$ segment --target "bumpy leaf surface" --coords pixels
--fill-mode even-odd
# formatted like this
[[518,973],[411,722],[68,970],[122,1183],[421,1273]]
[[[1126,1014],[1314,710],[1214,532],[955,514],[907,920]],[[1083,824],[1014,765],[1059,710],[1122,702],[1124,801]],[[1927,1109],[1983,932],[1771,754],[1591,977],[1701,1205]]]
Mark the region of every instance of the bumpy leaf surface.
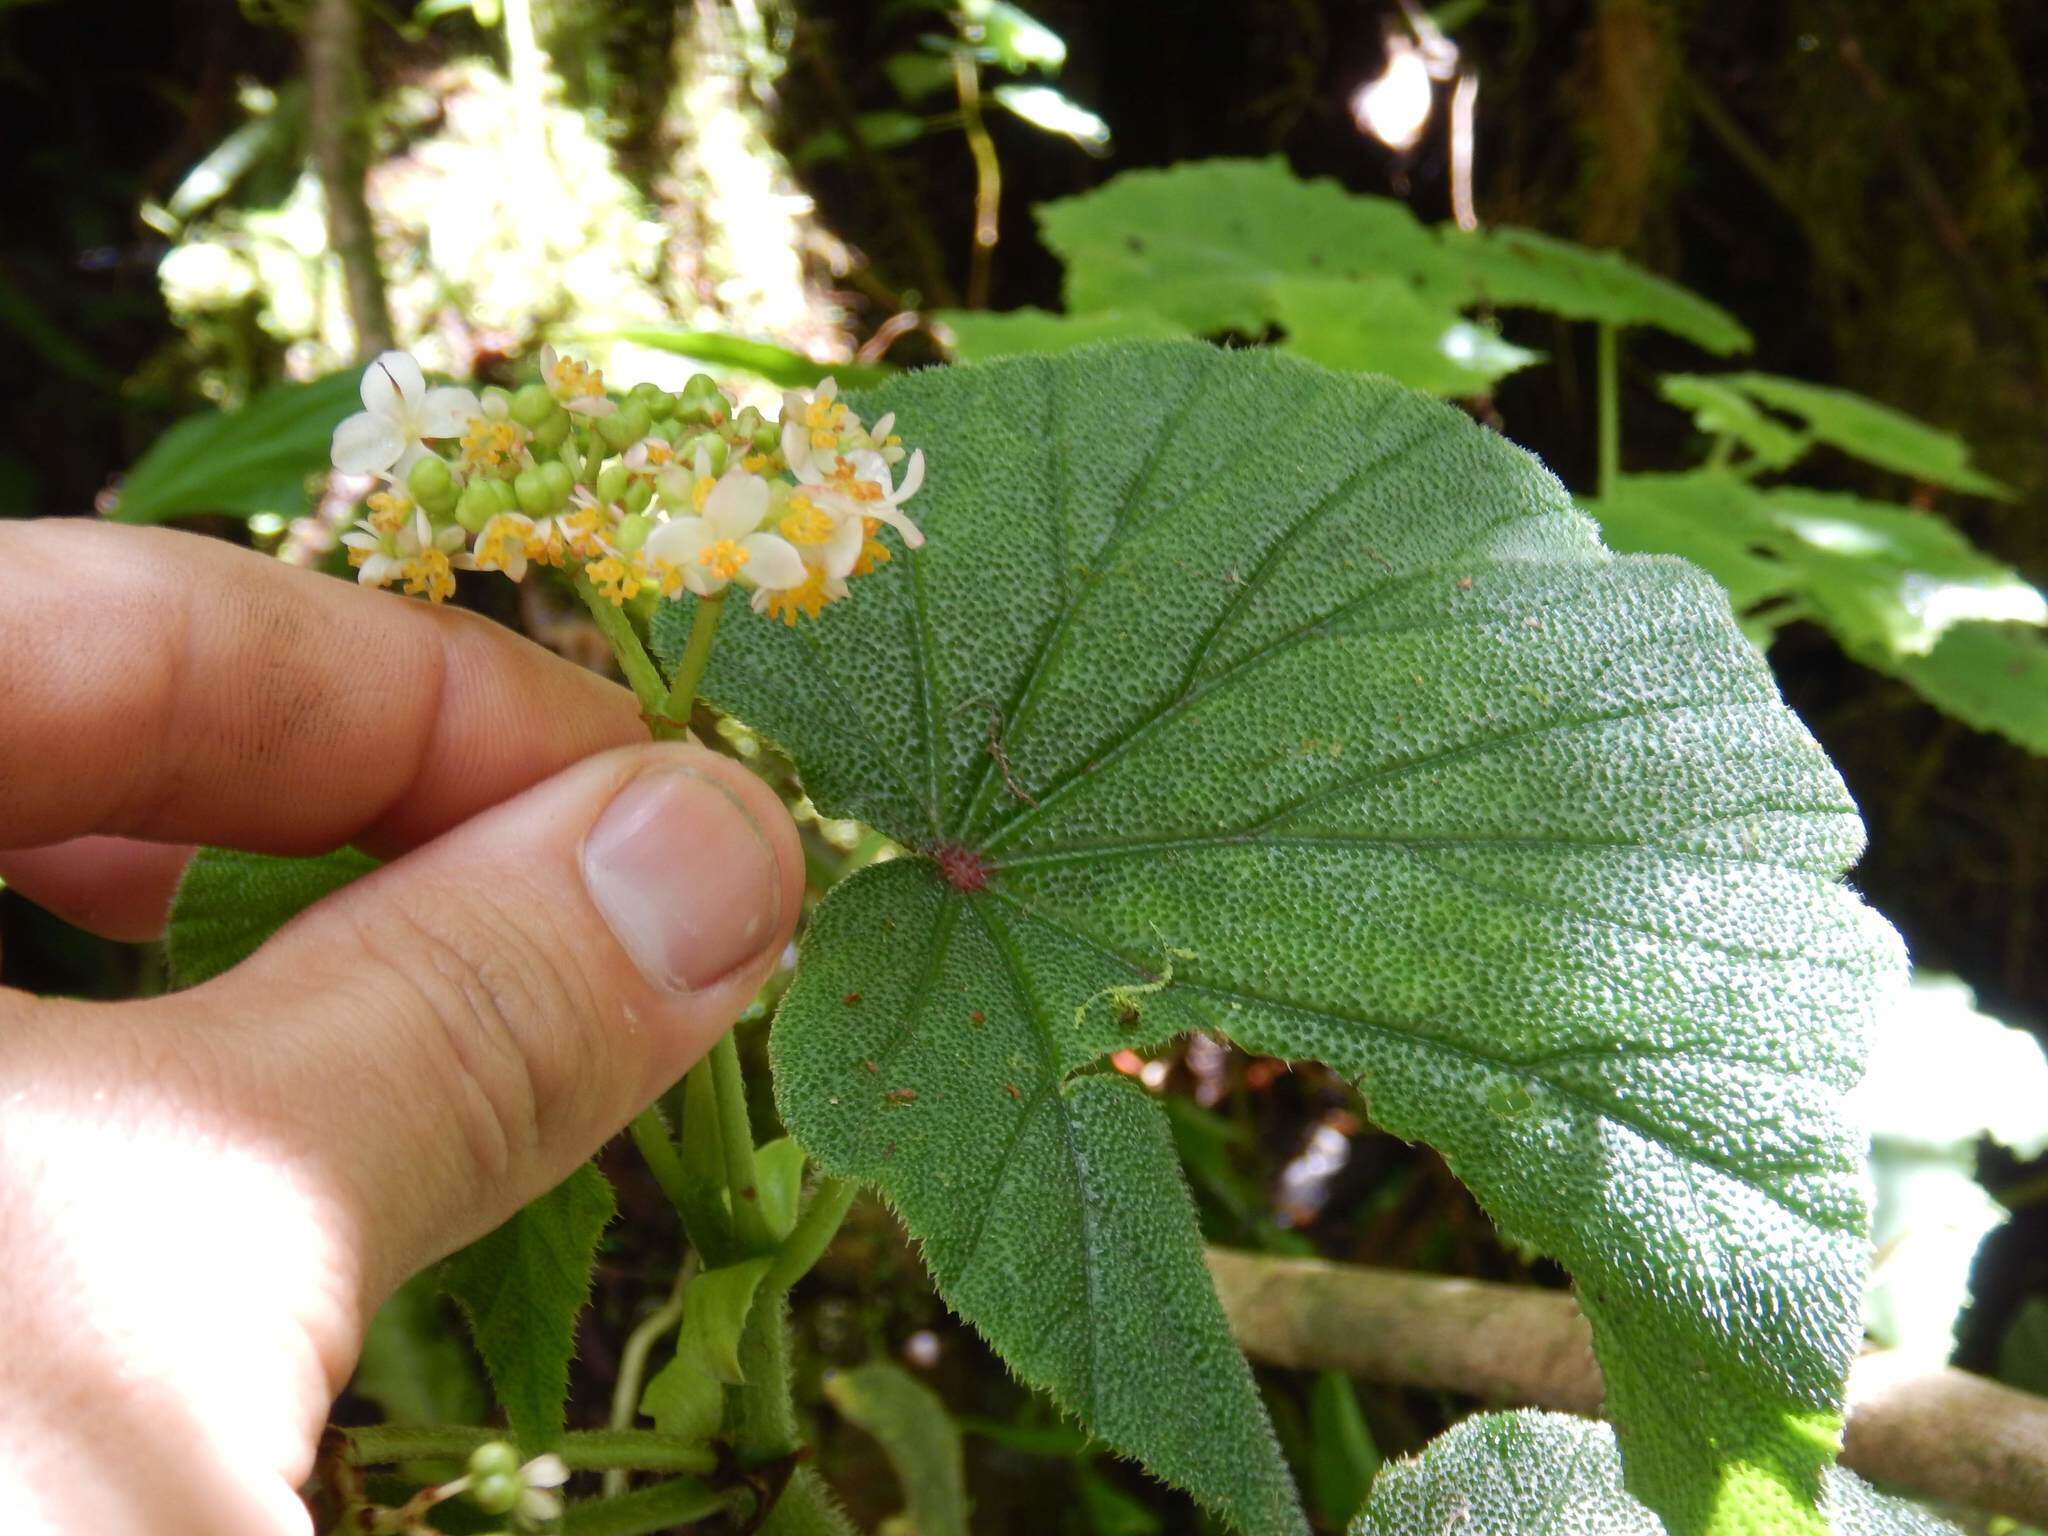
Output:
[[443,1286],[463,1311],[515,1438],[528,1455],[550,1448],[563,1434],[569,1363],[574,1358],[576,1321],[589,1295],[597,1243],[616,1210],[613,1190],[594,1165],[585,1164],[553,1191],[522,1209],[502,1226],[446,1260],[441,1273]]
[[376,867],[376,861],[349,848],[314,858],[288,858],[208,848],[201,850],[187,867],[175,896],[166,935],[166,957],[173,986],[193,986],[241,962],[298,912]]
[[[1470,1418],[1438,1438],[1420,1457],[1389,1467],[1376,1482],[1372,1498],[1350,1529],[1350,1536],[1664,1536],[1656,1516],[1624,1488],[1622,1459],[1610,1426],[1558,1414],[1518,1412]],[[1879,1494],[1851,1472],[1833,1469],[1825,1477],[1825,1499],[1834,1536],[1960,1536],[1958,1529],[1905,1500]]]
[[[1859,1145],[1839,1114],[1874,998],[1899,969],[1890,931],[1836,882],[1862,841],[1845,789],[1735,629],[1720,589],[1676,560],[1613,558],[1540,465],[1456,412],[1391,385],[1276,357],[1162,342],[911,376],[862,401],[927,449],[933,471],[914,509],[930,535],[810,626],[789,630],[738,612],[714,652],[707,695],[792,751],[820,808],[866,820],[919,854],[857,875],[821,907],[772,1040],[785,1120],[824,1166],[878,1186],[903,1212],[945,1297],[1096,1434],[1256,1532],[1297,1527],[1243,1364],[1223,1339],[1161,1111],[1135,1084],[1097,1070],[1107,1053],[1207,1028],[1263,1053],[1320,1059],[1355,1077],[1378,1123],[1439,1147],[1507,1231],[1560,1257],[1578,1276],[1639,1492],[1685,1533],[1741,1503],[1768,1529],[1804,1530],[1854,1337],[1864,1254]],[[690,621],[679,606],[660,621],[671,642]]]

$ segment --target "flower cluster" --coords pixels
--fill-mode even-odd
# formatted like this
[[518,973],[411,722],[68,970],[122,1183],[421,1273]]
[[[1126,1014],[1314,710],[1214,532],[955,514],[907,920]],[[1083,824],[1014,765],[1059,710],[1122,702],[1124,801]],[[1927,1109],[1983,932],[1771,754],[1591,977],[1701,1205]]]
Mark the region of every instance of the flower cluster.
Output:
[[902,508],[924,479],[923,452],[906,453],[887,416],[868,426],[837,396],[833,381],[785,395],[780,422],[734,406],[707,375],[697,375],[676,395],[645,384],[614,400],[597,369],[544,348],[540,379],[515,391],[428,388],[419,365],[405,352],[386,352],[366,370],[361,389],[364,410],[342,422],[333,436],[335,469],[383,482],[343,541],[363,583],[442,601],[454,594],[456,570],[497,571],[516,581],[535,565],[565,568],[616,606],[649,592],[715,597],[733,583],[750,592],[753,608],[791,625],[848,595],[848,582],[892,558],[878,534],[888,526],[912,549],[924,540]]

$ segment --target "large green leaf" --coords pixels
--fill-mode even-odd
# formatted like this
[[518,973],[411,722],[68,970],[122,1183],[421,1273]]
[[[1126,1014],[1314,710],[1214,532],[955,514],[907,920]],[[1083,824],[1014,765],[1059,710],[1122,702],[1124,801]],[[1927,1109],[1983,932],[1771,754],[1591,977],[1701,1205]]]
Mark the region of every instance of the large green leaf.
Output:
[[693,359],[709,367],[746,371],[782,388],[809,388],[832,376],[844,387],[876,383],[894,370],[884,365],[849,362],[821,363],[788,347],[738,336],[663,325],[628,326],[610,334],[622,340]]
[[[1744,1515],[1756,1530],[1817,1530],[1805,1500],[1830,1452],[1864,1264],[1860,1145],[1839,1111],[1875,997],[1899,972],[1896,940],[1836,879],[1862,843],[1849,797],[1733,625],[1720,590],[1677,561],[1612,558],[1538,464],[1458,413],[1391,385],[1260,353],[1162,342],[918,374],[865,398],[928,450],[932,476],[916,507],[930,540],[798,630],[735,614],[714,653],[706,693],[792,752],[820,809],[866,820],[918,855],[863,871],[822,905],[771,1040],[784,1119],[824,1166],[876,1186],[902,1211],[945,1298],[1094,1433],[1256,1532],[1299,1528],[1248,1379],[1220,1326],[1158,1103],[1097,1065],[1107,1053],[1206,1028],[1273,1055],[1320,1058],[1355,1078],[1382,1126],[1437,1145],[1510,1234],[1560,1257],[1577,1275],[1639,1491],[1686,1534]],[[679,604],[657,622],[671,649],[690,616]]]
[[1633,265],[1612,251],[1594,250],[1527,229],[1504,228],[1469,233],[1448,226],[1440,232],[1463,293],[1498,307],[1537,309],[1575,319],[1620,326],[1647,325],[1676,334],[1719,356],[1750,349],[1750,334],[1726,311],[1675,283]]
[[1329,180],[1298,180],[1278,157],[1261,161],[1218,159],[1123,174],[1089,193],[1040,205],[1035,211],[1046,242],[1065,262],[1066,307],[1075,314],[1140,306],[1164,314],[1197,332],[1232,330],[1257,334],[1274,320],[1271,283],[1286,276],[1360,279],[1369,276],[1410,275],[1442,266],[1435,239],[1404,205],[1391,199],[1354,196]]
[[2048,641],[2038,629],[2009,624],[1964,623],[1947,630],[1932,650],[1924,656],[1895,656],[1874,648],[1851,647],[1849,652],[1864,663],[1901,678],[1935,706],[1976,729],[1996,733],[2036,754],[2048,755]]
[[348,848],[315,858],[288,858],[208,848],[197,852],[182,877],[173,902],[166,934],[166,958],[173,986],[193,986],[243,961],[296,913],[378,866],[375,860]]
[[298,515],[306,508],[309,479],[328,470],[332,433],[342,419],[358,409],[359,374],[353,371],[329,375],[309,384],[283,384],[261,392],[240,410],[206,412],[180,421],[153,444],[121,483],[111,516],[127,523],[154,523],[185,514],[210,513]]
[[1504,342],[1492,329],[1462,318],[1398,278],[1352,280],[1296,277],[1275,281],[1271,291],[1275,317],[1286,332],[1285,349],[1329,367],[1386,374],[1414,388],[1449,397],[1485,394],[1499,378],[1540,360],[1540,354]]
[[[1657,1517],[1624,1488],[1622,1458],[1609,1425],[1562,1415],[1525,1411],[1473,1417],[1445,1433],[1417,1458],[1390,1466],[1377,1480],[1372,1497],[1349,1531],[1352,1536],[1569,1536],[1665,1536]],[[1824,1480],[1833,1536],[1961,1536],[1957,1528],[1907,1501],[1880,1494],[1850,1472],[1833,1469]]]
[[515,1439],[529,1455],[552,1447],[563,1435],[569,1364],[574,1357],[576,1322],[590,1293],[597,1243],[616,1210],[612,1188],[594,1165],[584,1164],[553,1191],[523,1208],[497,1229],[444,1261],[441,1272],[442,1285],[463,1311]]
[[1146,310],[1111,310],[1066,316],[1029,307],[1005,312],[939,310],[931,316],[951,333],[953,355],[962,361],[983,361],[1006,356],[1052,354],[1103,341],[1129,339],[1165,339],[1189,335],[1188,327]]
[[1715,376],[1670,373],[1658,381],[1662,397],[1690,413],[1700,431],[1714,438],[1728,438],[1746,450],[1760,468],[1783,470],[1802,456],[1810,445],[1810,440],[1761,408],[1745,394]]
[[2010,568],[1978,550],[1951,523],[1926,512],[1846,495],[1779,486],[1761,488],[1734,474],[1703,472],[1622,477],[1607,497],[1588,504],[1612,546],[1633,551],[1675,553],[1698,562],[1725,585],[1739,610],[1778,596],[1797,600],[1780,615],[1816,618],[1850,648],[1889,659],[1926,655],[1952,626],[1968,623],[2042,623],[2048,620],[2048,599]]
[[1716,382],[1763,405],[1799,418],[1810,435],[1851,455],[1910,478],[1986,496],[2009,498],[2010,489],[1972,466],[1969,448],[1962,439],[1854,392],[1764,373],[1744,372],[1716,376]]

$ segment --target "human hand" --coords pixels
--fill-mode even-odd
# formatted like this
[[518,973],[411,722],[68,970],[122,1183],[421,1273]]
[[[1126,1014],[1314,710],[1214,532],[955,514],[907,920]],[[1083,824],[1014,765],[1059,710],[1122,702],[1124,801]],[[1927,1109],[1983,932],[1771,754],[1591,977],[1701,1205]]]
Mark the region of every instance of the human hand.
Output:
[[241,967],[187,993],[113,1006],[0,994],[0,1509],[6,1531],[274,1536],[311,1529],[298,1496],[329,1406],[354,1364],[366,1318],[398,1283],[547,1191],[706,1051],[755,993],[791,935],[804,884],[796,833],[774,794],[737,765],[697,748],[648,742],[630,694],[472,615],[397,601],[189,535],[70,523],[0,524],[0,849],[0,872],[23,894],[100,933],[131,940],[158,933],[192,841],[291,855],[355,844],[392,862],[301,915]]

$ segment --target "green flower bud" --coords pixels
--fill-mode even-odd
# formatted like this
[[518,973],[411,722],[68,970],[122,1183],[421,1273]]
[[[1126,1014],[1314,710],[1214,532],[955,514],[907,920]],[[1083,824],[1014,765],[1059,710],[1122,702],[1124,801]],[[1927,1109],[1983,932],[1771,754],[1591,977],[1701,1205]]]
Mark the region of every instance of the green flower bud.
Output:
[[514,1446],[504,1441],[491,1441],[477,1447],[468,1458],[467,1471],[473,1477],[484,1477],[496,1474],[517,1474],[521,1466],[519,1454]]
[[512,479],[506,478],[480,482],[489,492],[497,505],[497,510],[502,513],[514,512],[519,505]]
[[510,408],[513,419],[532,429],[537,429],[557,408],[553,395],[543,383],[535,382],[522,386],[511,398]]
[[701,448],[708,454],[710,472],[714,475],[720,475],[724,472],[728,458],[728,444],[724,438],[715,433],[705,432],[699,434],[683,446],[682,455],[686,463],[694,466],[697,451]]
[[552,414],[546,417],[536,426],[532,428],[534,435],[533,441],[536,449],[543,452],[556,450],[569,438],[572,428],[572,419],[568,411],[557,409]]
[[739,411],[733,420],[732,426],[735,434],[751,441],[764,423],[764,419],[756,407],[748,406]]
[[499,386],[491,385],[483,388],[479,393],[480,401],[486,409],[486,415],[490,414],[490,408],[494,402],[501,402],[509,413],[512,397],[511,392]]
[[696,425],[714,424],[723,421],[730,411],[730,403],[709,375],[700,373],[692,376],[687,382],[679,400],[679,412],[682,419]]
[[406,486],[414,501],[431,514],[445,514],[455,507],[458,491],[448,464],[437,456],[429,456],[416,462],[407,473]]
[[555,508],[549,486],[540,469],[535,468],[523,471],[514,479],[513,486],[520,509],[532,517],[548,516]]
[[764,453],[772,453],[778,448],[781,435],[779,422],[763,420],[752,434],[752,444],[757,451]]
[[623,463],[614,462],[606,465],[599,473],[595,489],[600,499],[608,503],[619,501],[632,481],[632,474]]
[[494,1472],[476,1478],[470,1486],[469,1497],[473,1503],[487,1514],[500,1515],[510,1513],[518,1504],[524,1489],[524,1484],[516,1469],[512,1473]]
[[538,466],[537,472],[541,477],[549,498],[548,512],[558,511],[568,503],[576,482],[574,473],[568,465],[556,460],[551,460]]
[[630,554],[640,549],[651,529],[650,519],[637,513],[624,517],[618,525],[612,542],[624,553]]
[[626,399],[628,404],[637,404],[646,411],[650,419],[661,419],[673,415],[677,407],[676,399],[651,382],[643,382],[636,385],[628,392]]
[[644,512],[653,499],[654,487],[652,483],[643,479],[631,481],[623,494],[622,502],[629,512],[634,513]]
[[677,419],[656,419],[650,426],[649,435],[671,444],[677,443],[683,434],[683,428]]
[[622,450],[645,436],[653,418],[644,405],[629,399],[620,409],[609,415],[595,418],[595,424],[601,438],[613,449]]
[[492,487],[504,483],[493,481],[477,481],[465,487],[455,507],[455,521],[471,534],[479,533],[486,524],[502,510]]

